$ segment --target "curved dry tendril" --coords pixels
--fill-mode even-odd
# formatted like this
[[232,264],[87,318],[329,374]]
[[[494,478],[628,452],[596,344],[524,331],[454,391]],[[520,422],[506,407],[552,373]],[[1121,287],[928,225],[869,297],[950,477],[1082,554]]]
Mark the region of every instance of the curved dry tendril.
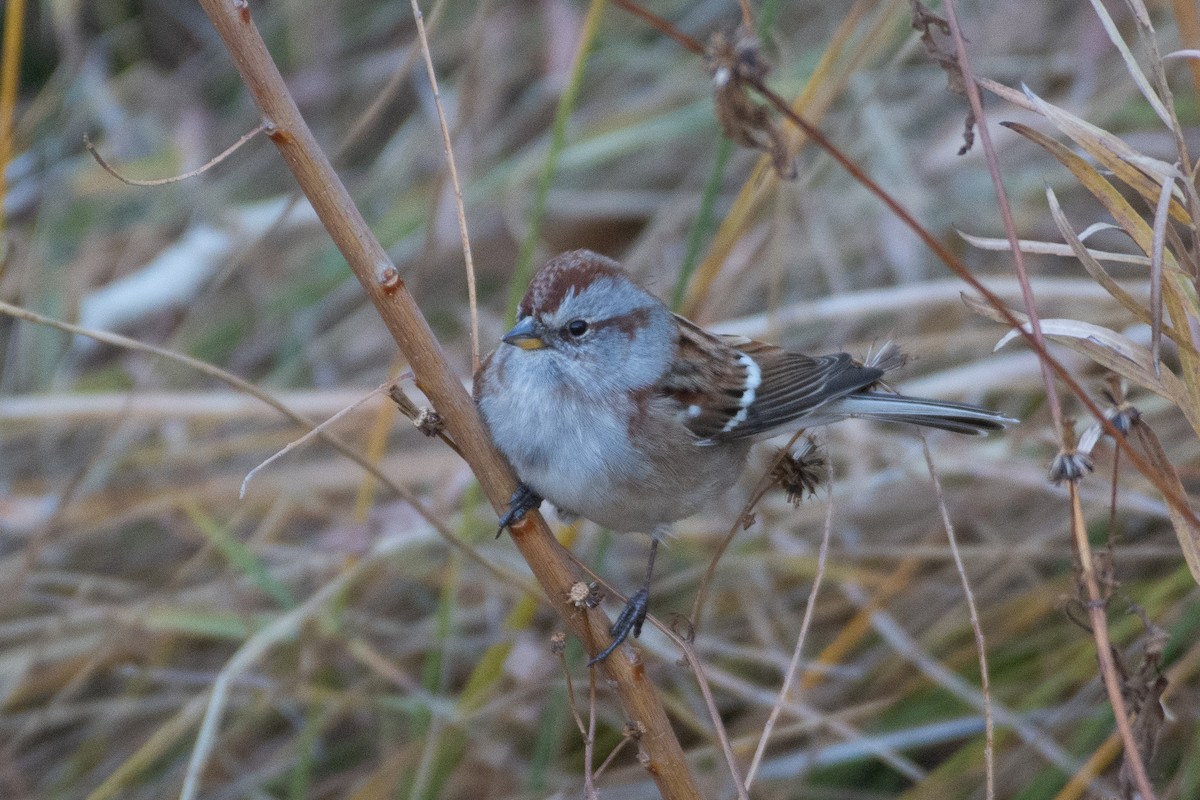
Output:
[[105,171],[118,180],[128,185],[144,187],[160,186],[182,181],[200,175],[220,163],[255,136],[273,127],[270,122],[264,120],[259,126],[245,134],[232,145],[203,165],[193,170],[169,178],[140,180],[125,177],[121,174],[102,157],[86,133],[83,140],[85,148]]

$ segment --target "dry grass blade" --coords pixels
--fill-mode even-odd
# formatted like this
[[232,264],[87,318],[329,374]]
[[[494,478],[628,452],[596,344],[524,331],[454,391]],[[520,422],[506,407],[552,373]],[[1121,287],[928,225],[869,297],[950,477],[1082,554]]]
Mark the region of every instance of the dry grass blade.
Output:
[[[1154,316],[1146,310],[1145,306],[1114,280],[1099,262],[1097,253],[1084,247],[1080,236],[1077,236],[1061,208],[1056,195],[1052,189],[1047,188],[1047,200],[1053,218],[1061,233],[1075,256],[1091,277],[1127,310],[1137,318],[1148,325],[1153,323]],[[1166,334],[1179,348],[1194,349],[1189,337],[1182,335],[1172,326],[1164,325]],[[1150,260],[1143,257],[1138,257],[1138,262],[1150,267]]]
[[[1173,506],[1168,506],[1176,536],[1185,560],[1195,580],[1200,584],[1200,526],[1173,510]],[[1176,484],[1177,492],[1182,496],[1186,496],[1186,491],[1179,479],[1178,472],[1170,460],[1154,432],[1144,421],[1138,421],[1133,428],[1138,443],[1147,454],[1148,459],[1161,471],[1172,478]]]
[[[1042,321],[1048,337],[1086,355],[1097,363],[1178,405],[1187,416],[1186,386],[1170,371],[1155,371],[1152,354],[1128,338],[1110,329],[1072,319],[1053,319]],[[964,301],[975,313],[1003,324],[1008,322],[990,306],[964,294]],[[1020,334],[1011,330],[996,345],[997,350],[1013,340]],[[1193,425],[1200,423],[1200,417],[1187,417]],[[1009,310],[1014,317],[1024,318],[1019,312]]]
[[[1117,223],[1148,257],[1154,252],[1154,236],[1153,229],[1111,183],[1087,162],[1053,139],[1020,123],[1005,123],[1012,129],[1043,147],[1072,172],[1079,181],[1106,209],[1116,219]],[[1189,320],[1200,318],[1195,288],[1170,249],[1163,249],[1163,299],[1174,325],[1181,329],[1191,330]],[[1187,403],[1200,412],[1200,361],[1186,349],[1181,351],[1182,374],[1188,393]]]
[[[1030,254],[1065,256],[1075,255],[1077,251],[1071,246],[1055,242],[1026,239],[1017,242],[1023,251]],[[1130,264],[1149,265],[1149,258],[1134,254],[1090,248],[1084,250],[1093,261],[1103,261],[1121,264]],[[1006,251],[1010,248],[1007,239],[980,236],[958,231],[959,236],[974,247],[992,251]],[[1093,223],[1083,231],[1065,238],[1073,238],[1083,242],[1099,231],[1112,230],[1121,230],[1117,226],[1107,223]],[[1105,275],[1104,282],[1114,282],[1120,292],[1125,290]],[[1039,288],[1047,283],[1044,277],[1039,283]],[[1047,188],[1048,195],[1053,195],[1053,189]],[[1141,309],[1140,305],[1134,303],[1134,308]]]
[[1092,7],[1110,40],[1119,51],[1125,64],[1126,71],[1155,113],[1166,126],[1170,127],[1172,123],[1172,114],[1155,91],[1118,30],[1116,24],[1103,4],[1097,0],[1090,0]]
[[1171,201],[1171,194],[1175,181],[1173,177],[1163,181],[1159,198],[1155,208],[1152,230],[1151,275],[1151,331],[1152,337],[1151,354],[1156,374],[1161,370],[1161,344],[1163,329],[1163,307],[1162,296],[1163,262],[1165,247],[1166,231],[1168,223],[1168,206]]
[[1135,190],[1147,201],[1156,202],[1164,184],[1168,187],[1171,217],[1177,221],[1187,223],[1190,218],[1182,202],[1183,194],[1173,182],[1178,170],[1170,164],[1140,153],[1116,136],[1042,99],[1027,87],[1023,87],[1026,96],[1031,102],[1032,108],[1074,141],[1103,167],[1112,172],[1115,177]]

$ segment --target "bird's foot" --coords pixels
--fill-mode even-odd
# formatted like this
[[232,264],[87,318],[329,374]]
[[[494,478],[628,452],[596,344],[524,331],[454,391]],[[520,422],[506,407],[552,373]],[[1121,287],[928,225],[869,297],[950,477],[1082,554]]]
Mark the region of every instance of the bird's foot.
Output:
[[500,536],[504,529],[521,520],[528,511],[539,508],[544,499],[523,483],[519,483],[510,500],[507,512],[500,518],[496,538]]
[[648,612],[648,587],[643,587],[630,597],[622,611],[609,630],[614,639],[607,647],[588,662],[589,667],[594,665],[604,660],[632,634],[635,638],[639,637]]

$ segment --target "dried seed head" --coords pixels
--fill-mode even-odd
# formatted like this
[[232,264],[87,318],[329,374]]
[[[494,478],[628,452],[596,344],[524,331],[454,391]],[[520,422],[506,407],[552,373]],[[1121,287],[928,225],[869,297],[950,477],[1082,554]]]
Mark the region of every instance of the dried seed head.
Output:
[[771,67],[769,61],[763,56],[758,39],[749,28],[741,25],[732,36],[720,31],[713,34],[705,49],[704,64],[713,78],[715,113],[725,136],[741,146],[766,152],[771,156],[776,173],[783,179],[796,178],[797,169],[785,135],[765,105],[755,102],[749,95],[749,89],[762,85]]
[[577,608],[595,608],[603,600],[604,594],[598,591],[596,582],[587,583],[580,581],[573,584],[568,591],[567,596],[568,601]]
[[551,652],[556,655],[562,654],[565,650],[566,642],[566,633],[559,631],[553,634],[551,638]]
[[1062,450],[1054,458],[1049,469],[1049,478],[1056,486],[1065,481],[1077,482],[1094,470],[1094,466],[1090,457],[1077,450]]
[[786,492],[788,501],[798,507],[805,496],[812,496],[819,485],[825,470],[826,462],[818,450],[815,441],[811,438],[806,438],[801,447],[792,453],[785,453],[779,458],[771,473],[772,480]]

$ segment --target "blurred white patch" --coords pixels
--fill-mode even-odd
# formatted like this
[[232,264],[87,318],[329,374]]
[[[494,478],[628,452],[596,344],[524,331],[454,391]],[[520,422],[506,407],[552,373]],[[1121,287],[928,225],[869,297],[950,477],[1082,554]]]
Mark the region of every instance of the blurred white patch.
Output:
[[[90,293],[82,299],[79,309],[79,325],[106,330],[121,330],[149,315],[189,303],[222,265],[236,245],[257,238],[273,228],[278,231],[316,222],[316,214],[305,200],[288,209],[289,198],[280,198],[262,203],[239,207],[229,214],[227,227],[219,228],[203,223],[195,225],[141,268]],[[76,346],[86,350],[96,344],[82,337]]]

